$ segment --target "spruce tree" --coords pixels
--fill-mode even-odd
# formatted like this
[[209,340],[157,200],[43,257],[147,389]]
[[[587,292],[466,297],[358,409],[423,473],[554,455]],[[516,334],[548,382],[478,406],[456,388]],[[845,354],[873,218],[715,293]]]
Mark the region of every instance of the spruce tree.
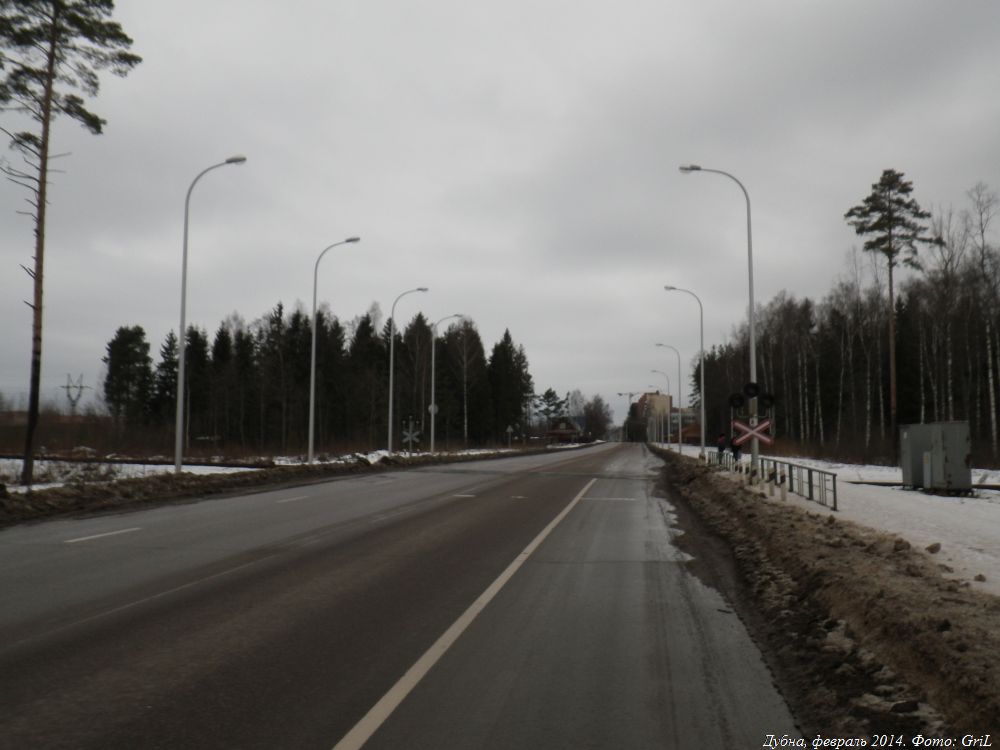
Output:
[[146,422],[149,414],[150,398],[153,382],[152,362],[148,352],[150,348],[143,328],[137,325],[119,327],[115,335],[106,346],[106,355],[102,360],[107,368],[103,389],[104,398],[113,417],[120,423],[130,426],[137,426]]
[[176,402],[176,388],[178,364],[178,341],[175,332],[169,331],[159,351],[160,359],[155,368],[152,401],[152,411],[158,426],[172,425],[173,409]]

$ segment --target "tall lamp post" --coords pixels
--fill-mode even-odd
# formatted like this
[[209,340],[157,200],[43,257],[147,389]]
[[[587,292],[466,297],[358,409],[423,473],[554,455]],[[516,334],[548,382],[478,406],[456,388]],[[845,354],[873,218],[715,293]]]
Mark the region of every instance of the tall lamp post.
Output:
[[179,342],[176,410],[175,427],[175,473],[181,473],[183,460],[185,360],[186,348],[186,286],[188,247],[189,205],[192,192],[197,182],[208,172],[221,167],[233,164],[243,164],[246,160],[245,156],[235,155],[220,163],[212,165],[199,173],[191,183],[186,195],[185,202],[183,237],[182,273]]
[[677,436],[678,454],[682,453],[682,432],[683,424],[682,401],[681,357],[678,350],[671,345],[657,342],[656,347],[662,347],[671,349],[677,357],[678,367],[678,429]]
[[[722,175],[732,180],[739,186],[743,193],[746,201],[747,223],[747,237],[749,284],[749,357],[750,383],[756,383],[756,354],[754,293],[751,218],[751,208],[749,195],[745,187],[736,177],[729,173],[721,170],[706,168],[693,164],[679,166],[681,173],[704,172],[713,173]],[[758,439],[755,435],[752,439],[751,466],[752,476],[756,475],[758,469],[759,449]],[[749,398],[750,422],[751,426],[756,427],[758,419],[758,406],[756,397]]]
[[667,291],[678,291],[683,292],[691,296],[697,301],[699,308],[699,320],[700,352],[699,356],[700,370],[700,411],[701,433],[701,450],[700,457],[703,461],[706,457],[705,442],[706,433],[705,398],[704,349],[703,320],[703,308],[701,300],[696,294],[689,290],[668,285],[663,288]]
[[317,337],[317,288],[319,263],[329,250],[340,245],[360,242],[360,237],[350,237],[342,241],[331,244],[320,253],[315,263],[314,270],[313,296],[311,326],[312,330],[310,380],[309,422],[308,437],[308,449],[307,462],[312,465],[314,458],[315,397],[316,361]]
[[[667,382],[667,395],[670,396],[671,390],[671,382],[669,376],[666,372],[656,369],[654,369],[650,372],[664,376]],[[671,435],[670,428],[670,414],[668,408],[666,424],[666,440],[667,446],[669,449],[670,435]]]
[[432,333],[431,348],[432,352],[431,383],[431,404],[429,408],[431,415],[430,450],[432,454],[435,452],[435,432],[436,416],[438,412],[436,401],[435,374],[435,362],[437,331],[440,324],[446,320],[465,317],[461,314],[453,314],[444,317],[434,323],[431,329]]
[[429,288],[423,287],[419,287],[404,292],[397,296],[391,308],[390,323],[390,348],[388,410],[388,451],[391,455],[393,451],[393,413],[394,391],[394,325],[395,307],[399,300],[406,295],[418,292],[427,292]]

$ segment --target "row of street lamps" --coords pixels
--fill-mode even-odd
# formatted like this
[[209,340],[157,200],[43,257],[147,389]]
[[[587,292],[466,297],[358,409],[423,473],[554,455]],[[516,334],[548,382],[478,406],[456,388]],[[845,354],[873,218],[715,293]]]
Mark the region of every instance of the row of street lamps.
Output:
[[[246,163],[246,156],[238,155],[204,169],[193,180],[187,192],[185,201],[184,220],[179,343],[175,429],[175,473],[181,473],[183,466],[183,454],[186,341],[186,304],[189,212],[191,194],[198,181],[208,172],[226,166]],[[315,263],[314,270],[311,325],[312,329],[310,376],[310,387],[307,462],[314,463],[316,354],[317,346],[317,301],[318,271],[320,262],[328,251],[338,246],[360,242],[360,237],[353,236],[329,245],[321,251]],[[402,293],[394,301],[390,317],[390,353],[388,421],[388,451],[393,451],[393,437],[395,306],[402,297],[415,292],[428,292],[428,287],[419,287]],[[435,426],[437,410],[434,377],[435,359],[434,355],[438,324],[453,318],[464,318],[460,313],[443,317],[432,326],[431,413],[431,427],[430,450],[435,451]]]
[[[704,172],[718,174],[728,178],[737,184],[743,193],[746,202],[747,234],[748,273],[749,283],[749,307],[748,311],[749,325],[749,371],[750,383],[757,384],[756,367],[755,309],[754,294],[754,274],[752,244],[751,207],[749,194],[742,182],[732,174],[721,170],[705,168],[695,164],[679,166],[680,171],[685,174],[696,172]],[[754,435],[751,442],[751,471],[756,473],[758,465],[759,453],[759,439]],[[758,420],[758,403],[756,397],[750,397],[749,402],[749,421],[751,427],[756,427]],[[702,400],[704,400],[704,391],[702,382]],[[705,352],[702,348],[702,358]]]
[[[752,242],[751,211],[749,194],[742,182],[730,173],[721,170],[705,168],[695,164],[679,166],[680,171],[685,174],[700,172],[719,174],[732,180],[739,186],[745,197],[747,221],[747,243],[749,286],[749,359],[750,383],[756,383],[756,347],[755,324],[754,281]],[[705,415],[704,319],[703,306],[700,297],[692,291],[667,284],[664,288],[667,292],[676,291],[691,295],[697,302],[699,307],[699,328],[700,350],[699,354],[700,372],[700,396],[701,456],[705,457]],[[752,427],[756,426],[758,422],[757,398],[749,398],[749,420]],[[752,438],[751,469],[756,472],[759,456],[759,443],[755,434]],[[678,407],[680,416],[680,355],[675,348],[658,342],[657,346],[672,348],[678,356]],[[678,433],[678,449],[680,451],[682,420],[679,416]]]
[[[229,165],[238,165],[246,162],[246,156],[235,155],[200,172],[191,183],[185,198],[177,387],[175,430],[175,472],[181,472],[183,460],[183,433],[186,345],[186,287],[190,198],[195,185],[207,172]],[[719,174],[731,179],[740,187],[746,200],[749,289],[749,358],[750,382],[756,384],[755,318],[750,197],[745,187],[734,175],[724,171],[691,164],[679,166],[682,173],[703,172]],[[327,246],[317,258],[314,269],[308,451],[308,461],[312,464],[314,457],[315,387],[316,359],[316,313],[318,266],[327,251],[340,245],[360,242],[360,237],[350,237]],[[429,291],[427,287],[419,287],[401,293],[393,303],[390,318],[390,350],[388,428],[388,450],[392,452],[393,442],[394,321],[396,304],[404,296],[412,293]],[[701,455],[705,456],[705,414],[703,306],[700,298],[692,291],[669,285],[663,288],[667,291],[680,291],[694,297],[699,306],[701,420]],[[434,341],[439,323],[452,318],[463,318],[461,314],[453,314],[440,319],[432,328],[431,452],[434,452],[434,429],[437,410],[434,391]],[[681,404],[680,355],[677,348],[658,342],[657,346],[672,348],[678,357],[678,408]],[[757,398],[750,398],[750,426],[755,427],[757,423]],[[759,455],[758,439],[755,435],[752,439],[752,469],[756,469]],[[680,450],[682,424],[678,424],[678,450]]]

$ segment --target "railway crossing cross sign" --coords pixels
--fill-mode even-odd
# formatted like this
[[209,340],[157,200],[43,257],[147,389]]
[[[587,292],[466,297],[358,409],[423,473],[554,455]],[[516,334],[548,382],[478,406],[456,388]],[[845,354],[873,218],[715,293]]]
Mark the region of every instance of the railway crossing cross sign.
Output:
[[408,445],[408,452],[413,452],[413,443],[420,443],[420,429],[415,427],[412,417],[408,421],[408,427],[404,422],[403,435],[402,433],[403,442]]
[[734,445],[741,445],[755,437],[765,444],[770,446],[774,440],[766,433],[771,424],[771,419],[764,419],[755,426],[752,426],[734,419],[731,426],[742,433],[733,439]]

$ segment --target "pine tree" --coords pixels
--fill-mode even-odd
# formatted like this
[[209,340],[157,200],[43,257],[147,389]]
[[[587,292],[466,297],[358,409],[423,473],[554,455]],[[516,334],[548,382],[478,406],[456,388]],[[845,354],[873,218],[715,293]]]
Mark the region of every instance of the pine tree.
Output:
[[60,114],[74,119],[94,134],[101,134],[105,121],[85,107],[86,103],[80,95],[95,96],[99,88],[98,71],[108,69],[118,75],[125,76],[142,59],[128,51],[132,42],[118,23],[109,20],[114,7],[112,0],[0,0],[0,70],[6,74],[0,80],[0,105],[20,112],[35,122],[35,129],[14,132],[0,128],[11,140],[11,147],[23,154],[24,168],[5,166],[1,169],[11,180],[29,191],[30,216],[34,219],[35,246],[34,265],[28,272],[33,280],[33,324],[29,408],[21,483],[31,485],[33,475],[33,442],[38,420],[42,346],[43,276],[52,120]]
[[195,326],[189,326],[187,330],[185,360],[186,360],[185,379],[186,416],[184,423],[186,431],[185,440],[185,447],[190,449],[190,439],[193,433],[196,439],[208,435],[211,431],[210,427],[211,379],[209,345],[207,333]]
[[155,418],[159,423],[166,425],[172,424],[173,412],[176,402],[176,390],[178,363],[178,341],[175,333],[170,331],[160,349],[160,359],[155,368],[152,402],[152,411]]
[[561,399],[556,392],[552,388],[548,388],[541,396],[536,397],[536,410],[545,420],[545,427],[547,428],[551,420],[555,418],[565,416],[567,409],[568,399]]
[[509,330],[505,330],[504,336],[493,348],[487,368],[489,382],[491,387],[494,418],[495,437],[499,442],[504,439],[507,427],[516,428],[523,423],[524,411],[533,392],[532,380],[528,370],[527,358],[523,348],[515,346]]
[[930,213],[923,210],[912,196],[912,183],[905,180],[903,174],[891,169],[885,169],[878,183],[873,184],[872,191],[862,203],[848,210],[843,216],[859,235],[868,237],[863,246],[865,251],[879,253],[885,257],[888,269],[889,385],[890,427],[894,443],[896,439],[897,415],[897,390],[894,289],[893,270],[900,262],[918,269],[917,244],[935,242],[922,222],[930,218]]
[[371,311],[357,321],[347,355],[348,395],[348,419],[354,439],[362,439],[369,450],[374,449],[380,436],[386,428],[382,415],[387,402],[388,337],[378,335]]
[[152,362],[149,356],[149,347],[144,329],[138,326],[121,326],[106,347],[106,354],[102,361],[108,367],[103,388],[104,397],[113,417],[120,423],[130,426],[137,426],[146,422],[149,412],[150,394],[153,381]]
[[226,441],[230,436],[230,427],[234,392],[233,339],[229,328],[224,321],[218,328],[212,343],[210,368],[211,376],[211,397],[210,401],[211,419],[211,433]]
[[328,442],[333,439],[343,440],[346,436],[346,359],[344,330],[339,320],[321,308],[317,314],[317,349],[316,440],[321,449],[329,449]]

